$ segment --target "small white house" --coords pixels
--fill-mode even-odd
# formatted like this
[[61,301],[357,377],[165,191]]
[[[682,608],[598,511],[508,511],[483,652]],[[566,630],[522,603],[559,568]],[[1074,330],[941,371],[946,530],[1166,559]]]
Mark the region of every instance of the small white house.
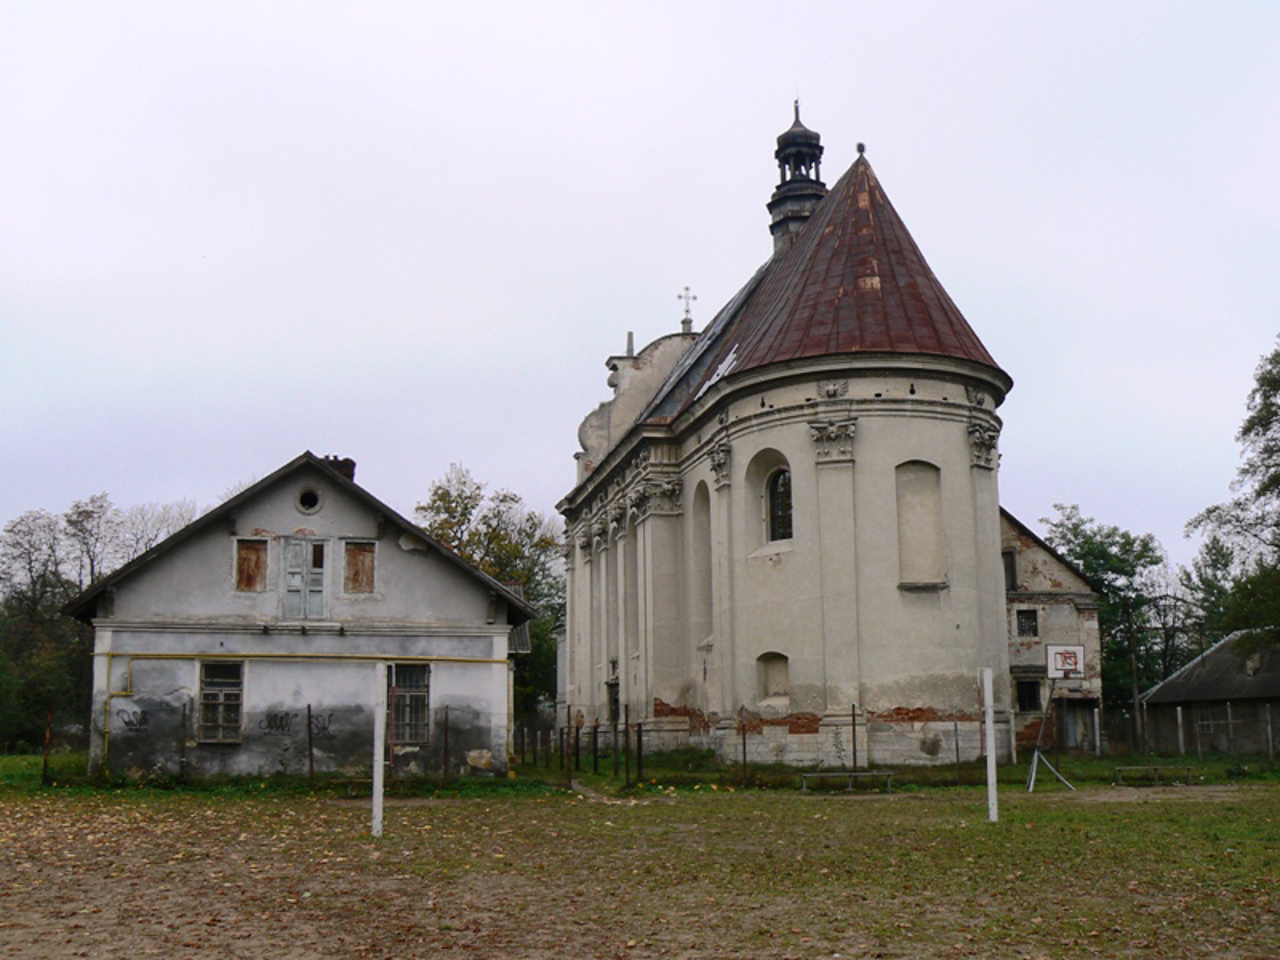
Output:
[[511,712],[510,654],[512,630],[536,614],[516,593],[474,568],[354,482],[355,462],[304,453],[90,588],[66,608],[95,629],[93,705],[89,768],[117,772],[186,771],[194,775],[369,771],[380,664],[387,664],[387,756],[396,772],[506,770]]

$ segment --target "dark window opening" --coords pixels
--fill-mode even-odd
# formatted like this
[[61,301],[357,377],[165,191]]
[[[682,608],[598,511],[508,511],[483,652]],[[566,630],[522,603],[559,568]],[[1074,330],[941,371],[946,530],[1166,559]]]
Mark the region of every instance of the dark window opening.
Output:
[[1018,637],[1035,637],[1039,636],[1038,625],[1038,610],[1016,610],[1017,633]]
[[1017,696],[1018,708],[1020,712],[1039,712],[1041,708],[1041,682],[1037,680],[1019,680],[1017,684]]
[[770,476],[767,485],[768,515],[768,537],[770,541],[791,539],[793,534],[792,511],[791,476],[789,470],[783,469],[777,471]]
[[268,543],[264,540],[236,540],[236,590],[243,592],[262,592],[266,590],[267,576],[267,555]]
[[390,743],[395,746],[408,745],[426,745],[429,741],[429,667],[425,664],[392,664],[388,671],[388,728],[391,734]]
[[1016,555],[1014,551],[1010,550],[1002,553],[1003,564],[1004,566],[1005,588],[1007,592],[1013,592],[1018,589],[1017,574]]
[[316,510],[320,503],[320,496],[316,490],[308,488],[299,493],[298,504],[303,511],[310,512]]
[[198,725],[198,739],[202,741],[238,743],[241,739],[241,713],[243,686],[243,664],[236,662],[206,662],[201,665],[200,710]]

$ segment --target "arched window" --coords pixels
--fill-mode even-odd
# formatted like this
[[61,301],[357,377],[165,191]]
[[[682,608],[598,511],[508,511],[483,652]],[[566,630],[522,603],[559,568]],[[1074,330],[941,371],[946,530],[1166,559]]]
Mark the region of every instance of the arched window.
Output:
[[792,512],[791,477],[789,470],[784,468],[771,473],[767,483],[768,525],[768,540],[773,541],[792,539]]

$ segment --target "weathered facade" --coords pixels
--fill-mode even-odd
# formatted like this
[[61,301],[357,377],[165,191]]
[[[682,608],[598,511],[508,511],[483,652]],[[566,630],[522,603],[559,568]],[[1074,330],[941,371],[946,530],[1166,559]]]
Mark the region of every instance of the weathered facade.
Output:
[[777,140],[781,182],[769,204],[775,254],[699,334],[674,334],[608,362],[615,395],[582,423],[577,485],[560,505],[567,526],[568,613],[560,705],[602,722],[626,713],[661,744],[703,743],[736,757],[744,724],[751,758],[792,763],[943,762],[981,750],[978,670],[994,668],[997,739],[1002,757],[1012,750],[1010,657],[997,478],[998,408],[1012,385],[936,280],[862,154],[829,193],[817,174],[823,147],[797,116],[795,124]]
[[90,768],[133,773],[252,774],[370,770],[379,664],[387,664],[387,756],[399,772],[507,770],[510,714],[509,635],[534,613],[516,594],[471,567],[353,482],[355,463],[303,454],[88,590],[68,610],[95,626],[94,705],[91,726]]
[[[1095,750],[1099,744],[1102,690],[1098,592],[1079,570],[1007,511],[1001,510],[1001,537],[1007,602],[1011,696],[1014,731],[1019,749],[1034,749],[1052,704],[1050,727],[1043,731],[1042,745],[1068,749]],[[1059,677],[1049,676],[1056,657]]]

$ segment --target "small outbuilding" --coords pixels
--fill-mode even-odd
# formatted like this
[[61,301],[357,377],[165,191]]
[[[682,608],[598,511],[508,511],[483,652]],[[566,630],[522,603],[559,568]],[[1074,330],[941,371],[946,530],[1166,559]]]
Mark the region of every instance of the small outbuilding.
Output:
[[398,773],[506,771],[511,717],[511,635],[536,613],[517,593],[477,570],[354,482],[355,462],[305,452],[90,588],[69,605],[66,612],[94,626],[94,690],[90,751],[90,771],[251,775],[370,771],[381,666],[386,665],[387,759]]
[[1246,633],[1237,633],[1225,638],[1147,692],[1142,697],[1146,718],[1147,736],[1151,750],[1163,753],[1213,752],[1236,754],[1275,754],[1275,715],[1280,709],[1280,647],[1250,643]]

